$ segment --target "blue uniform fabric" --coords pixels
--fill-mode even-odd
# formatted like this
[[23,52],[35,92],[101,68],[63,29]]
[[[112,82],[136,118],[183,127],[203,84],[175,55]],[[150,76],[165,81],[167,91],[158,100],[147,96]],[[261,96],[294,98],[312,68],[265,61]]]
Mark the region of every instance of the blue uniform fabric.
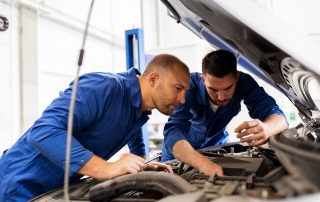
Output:
[[210,107],[208,95],[204,84],[199,73],[191,73],[190,89],[186,92],[186,102],[175,109],[173,113],[170,117],[164,128],[164,144],[162,150],[162,162],[173,159],[172,149],[176,142],[180,140],[187,140],[195,149],[199,149],[226,143],[228,135],[226,127],[230,120],[240,112],[242,100],[248,109],[250,117],[264,121],[270,114],[277,114],[283,116],[285,119],[285,116],[272,97],[269,96],[256,82],[250,75],[240,72],[240,76],[235,89],[234,95],[227,105],[223,107],[219,107],[215,113]]
[[[142,101],[140,89],[137,76],[138,71],[133,68],[126,72],[117,74],[105,73],[91,73],[81,76],[79,80],[79,85],[74,115],[74,127],[72,141],[70,172],[71,182],[83,177],[76,173],[94,154],[106,159],[108,159],[125,145],[128,144],[131,152],[137,155],[145,155],[144,147],[141,128],[147,121],[151,112],[141,112]],[[65,162],[66,138],[68,111],[71,95],[73,83],[67,89],[46,108],[42,115],[33,125],[14,145],[3,154],[0,160],[0,201],[26,201],[38,195],[60,186],[63,185]]]

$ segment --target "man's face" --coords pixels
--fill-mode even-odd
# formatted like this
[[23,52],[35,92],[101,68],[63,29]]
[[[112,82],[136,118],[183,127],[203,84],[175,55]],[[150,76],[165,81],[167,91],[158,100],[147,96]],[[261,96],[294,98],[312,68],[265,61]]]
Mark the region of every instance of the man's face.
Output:
[[185,103],[185,94],[189,87],[190,75],[179,68],[175,66],[172,70],[166,70],[159,72],[159,79],[157,84],[154,90],[153,98],[156,108],[162,113],[166,115],[170,115],[176,107],[180,105]]
[[206,87],[206,90],[209,96],[209,98],[214,104],[219,106],[221,107],[227,105],[234,93],[237,81],[238,81],[239,73],[237,72],[236,76],[232,73],[231,73],[221,78],[216,77],[209,74],[206,74],[202,75],[202,79]]

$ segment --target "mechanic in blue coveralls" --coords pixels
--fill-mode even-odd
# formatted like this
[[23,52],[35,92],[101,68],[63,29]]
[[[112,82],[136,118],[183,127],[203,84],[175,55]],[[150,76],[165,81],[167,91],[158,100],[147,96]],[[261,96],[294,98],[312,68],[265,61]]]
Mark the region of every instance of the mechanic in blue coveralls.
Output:
[[[71,150],[71,163],[70,167],[71,181],[79,179],[85,174],[99,180],[104,180],[130,173],[135,173],[147,168],[172,172],[170,167],[160,163],[144,164],[145,153],[141,128],[147,121],[152,109],[156,109],[167,115],[171,114],[175,107],[185,102],[185,94],[189,86],[190,75],[188,67],[176,57],[166,54],[162,54],[153,58],[141,76],[137,70],[132,68],[125,72],[116,74],[106,73],[89,73],[80,77],[74,116],[74,127]],[[9,149],[3,154],[0,160],[0,201],[25,201],[52,189],[63,185],[65,162],[66,139],[68,112],[73,82],[67,89],[46,108],[42,115],[24,135]],[[128,144],[131,154],[127,154],[114,163],[105,161],[127,144]]]
[[202,62],[202,73],[191,73],[190,89],[186,92],[186,103],[176,108],[166,124],[164,130],[164,143],[162,151],[163,155],[162,162],[175,158],[183,162],[196,168],[201,172],[207,175],[212,175],[216,173],[223,176],[223,171],[221,167],[211,161],[196,150],[207,147],[226,143],[228,136],[226,128],[231,119],[239,113],[242,100],[249,111],[249,115],[253,120],[243,122],[234,130],[241,142],[246,142],[251,146],[258,146],[264,144],[270,136],[275,135],[286,129],[287,129],[287,122],[283,113],[279,108],[274,99],[267,94],[262,87],[259,86],[251,76],[237,70],[237,64],[236,57],[230,52],[223,50],[218,50],[210,53],[205,56]]

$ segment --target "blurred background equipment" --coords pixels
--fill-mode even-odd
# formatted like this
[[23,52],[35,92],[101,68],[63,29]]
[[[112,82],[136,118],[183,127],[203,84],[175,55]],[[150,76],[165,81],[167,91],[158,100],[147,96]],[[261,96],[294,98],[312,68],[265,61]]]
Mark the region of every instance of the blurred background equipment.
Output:
[[8,29],[9,25],[9,22],[7,18],[1,15],[0,16],[0,31],[4,31]]

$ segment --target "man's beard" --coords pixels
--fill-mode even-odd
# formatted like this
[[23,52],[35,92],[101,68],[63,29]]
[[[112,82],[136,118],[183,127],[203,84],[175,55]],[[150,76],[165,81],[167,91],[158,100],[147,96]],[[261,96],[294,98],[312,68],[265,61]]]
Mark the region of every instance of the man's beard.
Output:
[[211,102],[216,105],[220,107],[226,106],[229,102],[231,100],[229,99],[223,101],[213,100],[211,98]]
[[173,110],[170,106],[170,104],[167,105],[161,104],[158,105],[157,103],[158,107],[157,106],[158,111],[159,111],[163,114],[168,116],[171,115],[174,109]]
[[155,103],[158,110],[160,112],[163,114],[168,116],[172,114],[173,111],[170,106],[171,104],[166,100],[166,96],[164,88],[162,85],[159,85],[156,90],[159,92],[156,97]]

